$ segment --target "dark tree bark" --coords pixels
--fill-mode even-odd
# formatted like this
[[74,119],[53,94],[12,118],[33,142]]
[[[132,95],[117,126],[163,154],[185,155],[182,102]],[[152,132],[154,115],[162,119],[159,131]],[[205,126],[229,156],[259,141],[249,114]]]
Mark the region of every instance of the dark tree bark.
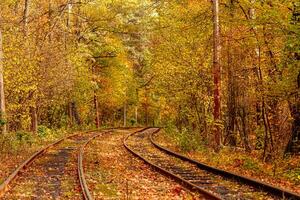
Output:
[[32,106],[30,107],[31,119],[31,124],[30,131],[34,133],[37,133],[37,129],[38,125],[37,122],[38,120],[36,107]]
[[78,125],[82,124],[81,123],[81,119],[80,119],[76,104],[75,102],[72,102],[72,113],[75,120]]
[[[293,96],[293,100],[289,102],[289,104],[291,115],[294,120],[292,126],[292,134],[289,140],[289,142],[286,148],[286,153],[295,152],[300,152],[300,71],[298,71],[297,81],[296,79],[297,90]],[[298,26],[300,23],[300,5],[295,3],[294,6],[292,13],[292,17],[291,22],[294,26]],[[295,50],[287,53],[289,53],[289,59],[295,62],[295,61],[299,63],[300,61],[300,57],[299,53]]]
[[96,128],[99,128],[100,123],[99,112],[98,100],[97,97],[96,92],[94,92],[94,102],[95,116],[95,122]]

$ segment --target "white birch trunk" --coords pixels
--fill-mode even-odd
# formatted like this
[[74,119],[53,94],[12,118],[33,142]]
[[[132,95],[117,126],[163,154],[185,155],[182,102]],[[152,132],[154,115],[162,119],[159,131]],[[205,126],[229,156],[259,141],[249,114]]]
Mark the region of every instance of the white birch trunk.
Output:
[[1,120],[3,120],[5,123],[2,127],[2,130],[1,130],[3,134],[6,134],[7,129],[6,125],[6,119],[5,114],[6,116],[5,109],[5,103],[4,88],[3,71],[3,48],[2,37],[2,33],[0,29],[0,104]]

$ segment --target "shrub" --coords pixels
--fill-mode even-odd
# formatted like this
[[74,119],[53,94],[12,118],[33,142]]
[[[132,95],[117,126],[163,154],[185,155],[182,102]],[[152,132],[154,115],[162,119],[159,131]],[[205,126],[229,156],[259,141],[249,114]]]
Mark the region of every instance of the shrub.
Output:
[[130,122],[131,126],[135,125],[136,124],[136,120],[132,118],[131,117]]
[[243,165],[244,168],[247,169],[256,171],[260,171],[259,165],[253,160],[249,158],[245,158]]
[[33,140],[32,133],[31,133],[24,131],[18,131],[15,133],[16,139],[19,143],[27,143],[31,145],[33,142]]
[[300,168],[296,168],[292,170],[288,170],[285,174],[285,176],[295,182],[300,184]]
[[38,136],[42,138],[46,137],[51,134],[51,130],[45,126],[41,125],[37,127],[39,128],[38,129],[37,132]]

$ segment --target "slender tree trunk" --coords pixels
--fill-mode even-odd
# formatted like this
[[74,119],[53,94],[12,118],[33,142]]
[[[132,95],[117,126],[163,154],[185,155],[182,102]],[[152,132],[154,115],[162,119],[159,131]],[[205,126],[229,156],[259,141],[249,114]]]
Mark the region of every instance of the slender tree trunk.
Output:
[[95,90],[94,93],[94,101],[95,115],[95,122],[96,128],[99,128],[100,123],[99,114],[99,109],[97,96]]
[[138,107],[136,105],[135,110],[135,119],[137,125],[138,123]]
[[24,9],[23,21],[24,23],[23,22],[25,36],[27,37],[29,32],[28,23],[29,14],[30,4],[30,0],[25,0]]
[[221,111],[220,90],[221,80],[220,53],[220,37],[219,16],[219,0],[213,0],[213,69],[214,91],[214,109],[213,114],[215,123],[214,130],[215,146],[215,150],[218,151],[220,147],[221,141],[221,129],[218,123],[220,123],[221,116]]
[[[288,144],[286,148],[286,153],[292,152],[293,153],[300,153],[300,71],[299,69],[296,82],[298,91],[293,95],[292,99],[289,103],[290,110],[292,118],[294,119],[292,123],[292,131]],[[300,21],[299,17],[300,11],[300,5],[298,4],[294,4],[294,7],[292,12],[292,16],[291,23],[295,26],[300,26]],[[296,49],[293,51],[289,52],[290,56],[288,57],[295,62],[300,62],[300,56],[299,52],[295,52],[298,50]]]
[[231,30],[230,30],[227,47],[228,46],[227,52],[228,62],[227,64],[228,68],[228,75],[227,73],[228,79],[228,86],[227,84],[228,92],[228,98],[227,102],[228,114],[227,130],[227,134],[226,138],[230,146],[236,146],[237,142],[237,137],[235,131],[236,111],[236,85],[234,77],[233,63],[232,58],[232,54],[231,49],[232,41],[231,41],[233,36]]
[[49,0],[48,5],[48,18],[49,32],[50,32],[48,38],[51,43],[52,37],[51,29],[52,25],[52,11],[53,13],[52,8],[52,0]]
[[77,109],[76,102],[72,102],[72,111],[73,117],[75,120],[78,126],[79,125],[81,124],[81,120]]
[[69,127],[72,127],[73,123],[73,114],[72,110],[73,112],[72,107],[72,102],[69,102],[68,105],[68,117],[69,121],[68,119],[69,124],[68,122]]
[[1,132],[4,134],[6,134],[7,128],[6,121],[5,104],[4,86],[3,73],[3,48],[2,37],[2,33],[0,29],[0,113],[1,120],[3,123]]
[[[237,144],[237,135],[235,130],[236,128],[235,124],[236,120],[237,110],[236,112],[237,106],[237,93],[237,89],[236,84],[235,75],[233,67],[234,63],[233,62],[232,41],[234,36],[233,35],[233,29],[232,27],[229,31],[228,35],[227,46],[227,79],[228,77],[227,86],[228,93],[227,100],[227,107],[228,117],[225,141],[223,141],[227,143],[231,146],[236,146]],[[231,0],[229,5],[230,7],[230,19],[232,20],[234,17],[234,2],[235,1]]]
[[67,18],[67,27],[69,28],[71,25],[71,18],[70,18],[72,10],[72,1],[70,0],[68,3],[67,11],[68,11],[67,15],[68,13]]
[[123,120],[123,126],[126,127],[127,125],[127,106],[125,101],[124,103],[124,108],[123,112],[124,110],[123,115],[124,115],[123,118],[124,122]]
[[31,117],[31,126],[30,130],[34,133],[37,133],[37,125],[38,127],[37,122],[37,112],[36,107],[32,106],[30,109]]
[[[24,14],[23,18],[24,24],[23,22],[24,30],[24,34],[26,39],[28,39],[29,32],[28,21],[29,16],[30,6],[31,1],[29,0],[25,0],[24,7]],[[30,131],[34,132],[35,134],[37,131],[38,122],[37,115],[36,102],[34,102],[34,105],[31,105],[30,108],[31,122]],[[29,53],[29,51],[27,48],[27,53]],[[32,95],[33,97],[34,99],[34,95]]]

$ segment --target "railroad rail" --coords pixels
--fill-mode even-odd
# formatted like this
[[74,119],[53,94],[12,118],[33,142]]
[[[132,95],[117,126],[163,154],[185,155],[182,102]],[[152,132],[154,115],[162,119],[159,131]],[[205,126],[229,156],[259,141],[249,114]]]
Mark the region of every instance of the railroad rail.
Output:
[[158,132],[153,132],[150,136],[151,143],[156,147],[162,151],[167,153],[168,154],[176,157],[182,160],[187,161],[198,166],[200,168],[225,177],[231,179],[247,184],[262,190],[266,191],[275,195],[283,199],[296,199],[294,200],[300,199],[300,194],[275,186],[259,180],[248,177],[235,173],[218,168],[210,166],[206,164],[188,157],[173,151],[159,144],[154,140],[154,135]]
[[253,179],[242,176],[209,166],[176,153],[169,150],[156,143],[154,140],[153,135],[159,132],[160,128],[149,128],[138,132],[127,135],[124,139],[123,142],[126,149],[144,161],[157,170],[169,176],[182,184],[192,190],[200,192],[210,199],[255,199],[259,198],[286,199],[300,199],[298,194],[257,181]]
[[[84,175],[82,165],[83,154],[84,146],[93,139],[105,133],[113,132],[110,129],[108,130],[103,130],[95,131],[97,130],[83,132],[79,132],[63,138],[49,145],[48,145],[35,153],[29,158],[26,160],[12,173],[10,175],[0,186],[0,198],[4,196],[6,192],[10,189],[10,187],[13,183],[18,177],[21,174],[25,171],[27,171],[25,169],[29,168],[32,163],[40,157],[42,158],[42,155],[48,150],[53,148],[60,144],[68,139],[70,139],[78,137],[78,141],[82,140],[84,141],[86,136],[88,137],[87,141],[80,148],[76,148],[79,149],[78,158],[78,178],[82,189],[82,193],[85,199],[90,199],[88,194],[89,194],[88,188],[84,187],[84,183],[81,181],[84,180]],[[83,138],[81,137],[79,136],[83,136]]]
[[92,137],[81,146],[78,156],[78,174],[81,187],[83,193],[84,199],[89,200],[93,200],[93,198],[89,189],[87,185],[84,173],[83,164],[83,158],[85,147],[94,139],[102,135],[102,133],[101,133]]

